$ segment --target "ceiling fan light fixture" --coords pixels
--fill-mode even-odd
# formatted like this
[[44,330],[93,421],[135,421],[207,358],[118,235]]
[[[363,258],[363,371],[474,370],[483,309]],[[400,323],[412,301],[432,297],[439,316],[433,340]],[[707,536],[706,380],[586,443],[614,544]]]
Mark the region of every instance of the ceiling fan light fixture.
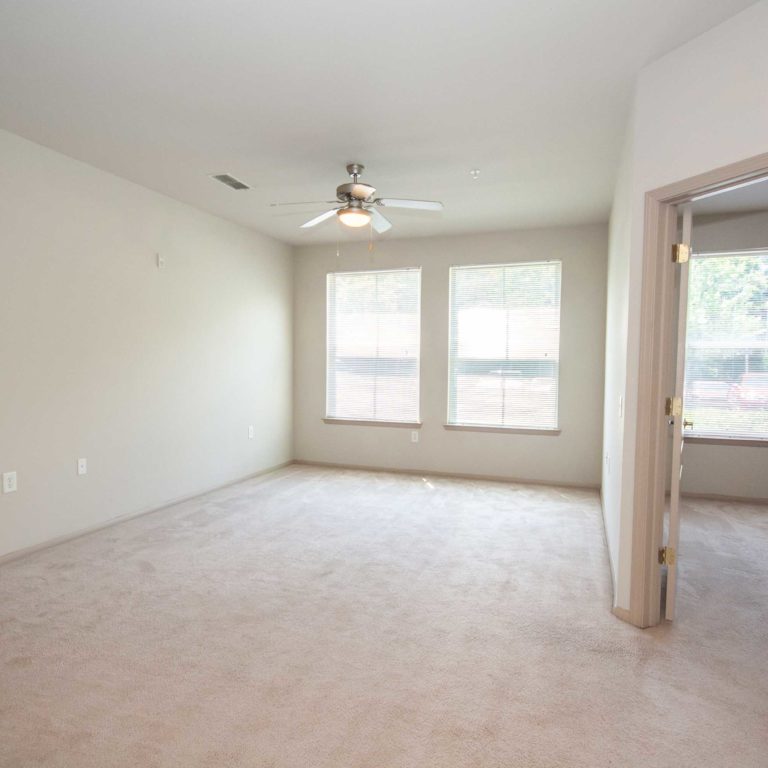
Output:
[[349,227],[358,228],[366,225],[370,222],[371,214],[366,210],[359,207],[348,207],[337,210],[337,215],[342,224]]
[[[334,203],[334,207],[314,217],[300,225],[300,229],[309,229],[329,220],[336,214],[339,222],[348,227],[357,229],[369,225],[380,235],[392,229],[392,224],[378,209],[401,208],[425,211],[443,211],[442,202],[410,199],[375,197],[376,190],[373,186],[359,182],[359,178],[363,168],[362,164],[353,163],[346,166],[352,182],[338,186],[336,192],[337,201],[325,201]],[[274,202],[273,206],[287,204]]]

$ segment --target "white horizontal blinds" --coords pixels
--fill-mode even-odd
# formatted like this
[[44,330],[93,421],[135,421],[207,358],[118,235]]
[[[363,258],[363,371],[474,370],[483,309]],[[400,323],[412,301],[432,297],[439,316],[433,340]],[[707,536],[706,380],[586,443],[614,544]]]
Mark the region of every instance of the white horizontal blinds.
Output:
[[420,269],[337,273],[328,274],[327,284],[327,416],[331,418],[403,422],[416,422],[419,416],[420,292]]
[[561,267],[559,261],[532,263],[458,267],[451,268],[449,368],[449,423],[454,424],[541,429],[555,429],[558,424],[558,387]]
[[695,256],[690,260],[686,347],[684,418],[694,425],[684,433],[725,437],[768,438],[768,251]]

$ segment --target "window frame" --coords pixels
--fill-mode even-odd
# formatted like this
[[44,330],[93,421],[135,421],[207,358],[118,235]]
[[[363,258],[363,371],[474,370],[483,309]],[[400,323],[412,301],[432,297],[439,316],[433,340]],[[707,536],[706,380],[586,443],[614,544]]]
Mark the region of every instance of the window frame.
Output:
[[[326,293],[325,312],[326,316],[325,373],[325,401],[323,423],[337,425],[388,427],[420,429],[422,425],[421,418],[421,367],[422,359],[421,348],[422,326],[422,266],[413,267],[393,267],[377,269],[367,269],[333,270],[326,273]],[[366,275],[398,272],[414,272],[418,273],[417,308],[416,312],[418,319],[417,326],[418,354],[416,368],[416,420],[406,419],[400,420],[347,417],[330,415],[329,410],[331,388],[329,384],[331,372],[330,364],[331,334],[330,330],[332,321],[329,303],[331,278],[340,275]]]
[[[447,430],[546,436],[559,436],[562,432],[560,418],[561,351],[562,331],[563,263],[561,259],[540,259],[528,261],[496,262],[473,264],[458,264],[449,266],[448,336],[446,420],[442,427]],[[453,341],[456,330],[456,324],[453,316],[454,296],[455,289],[453,276],[455,270],[466,269],[498,268],[531,266],[542,264],[557,264],[559,268],[558,343],[558,355],[556,373],[555,423],[554,427],[536,427],[508,426],[495,424],[465,423],[451,420],[451,412],[455,405],[452,401],[452,391],[451,382],[454,364],[453,349]]]

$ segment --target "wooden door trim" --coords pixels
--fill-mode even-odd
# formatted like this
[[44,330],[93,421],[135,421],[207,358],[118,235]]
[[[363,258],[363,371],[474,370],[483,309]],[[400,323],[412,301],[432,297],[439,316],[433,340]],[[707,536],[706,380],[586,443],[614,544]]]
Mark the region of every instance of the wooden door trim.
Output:
[[672,311],[673,272],[670,251],[676,235],[676,206],[704,193],[732,188],[746,181],[768,176],[768,152],[649,191],[645,196],[641,289],[640,334],[634,473],[629,621],[639,627],[652,626],[660,622],[661,571],[658,561],[658,548],[661,544],[664,508],[667,455],[667,432],[664,420],[664,399],[669,394],[665,390],[671,365]]

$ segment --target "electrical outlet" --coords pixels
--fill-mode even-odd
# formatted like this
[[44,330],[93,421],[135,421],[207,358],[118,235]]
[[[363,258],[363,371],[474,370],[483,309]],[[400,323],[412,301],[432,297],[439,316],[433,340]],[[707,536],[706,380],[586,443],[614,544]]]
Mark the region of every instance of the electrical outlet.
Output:
[[3,493],[11,493],[17,491],[17,475],[16,471],[11,471],[3,474],[2,478],[3,482]]
[[248,435],[249,439],[254,439],[255,437],[255,429],[254,425],[250,425],[248,428]]
[[414,443],[418,443],[419,441],[419,431],[417,430],[412,430],[411,433],[411,442]]
[[79,458],[77,464],[77,475],[83,475],[87,474],[87,458]]

